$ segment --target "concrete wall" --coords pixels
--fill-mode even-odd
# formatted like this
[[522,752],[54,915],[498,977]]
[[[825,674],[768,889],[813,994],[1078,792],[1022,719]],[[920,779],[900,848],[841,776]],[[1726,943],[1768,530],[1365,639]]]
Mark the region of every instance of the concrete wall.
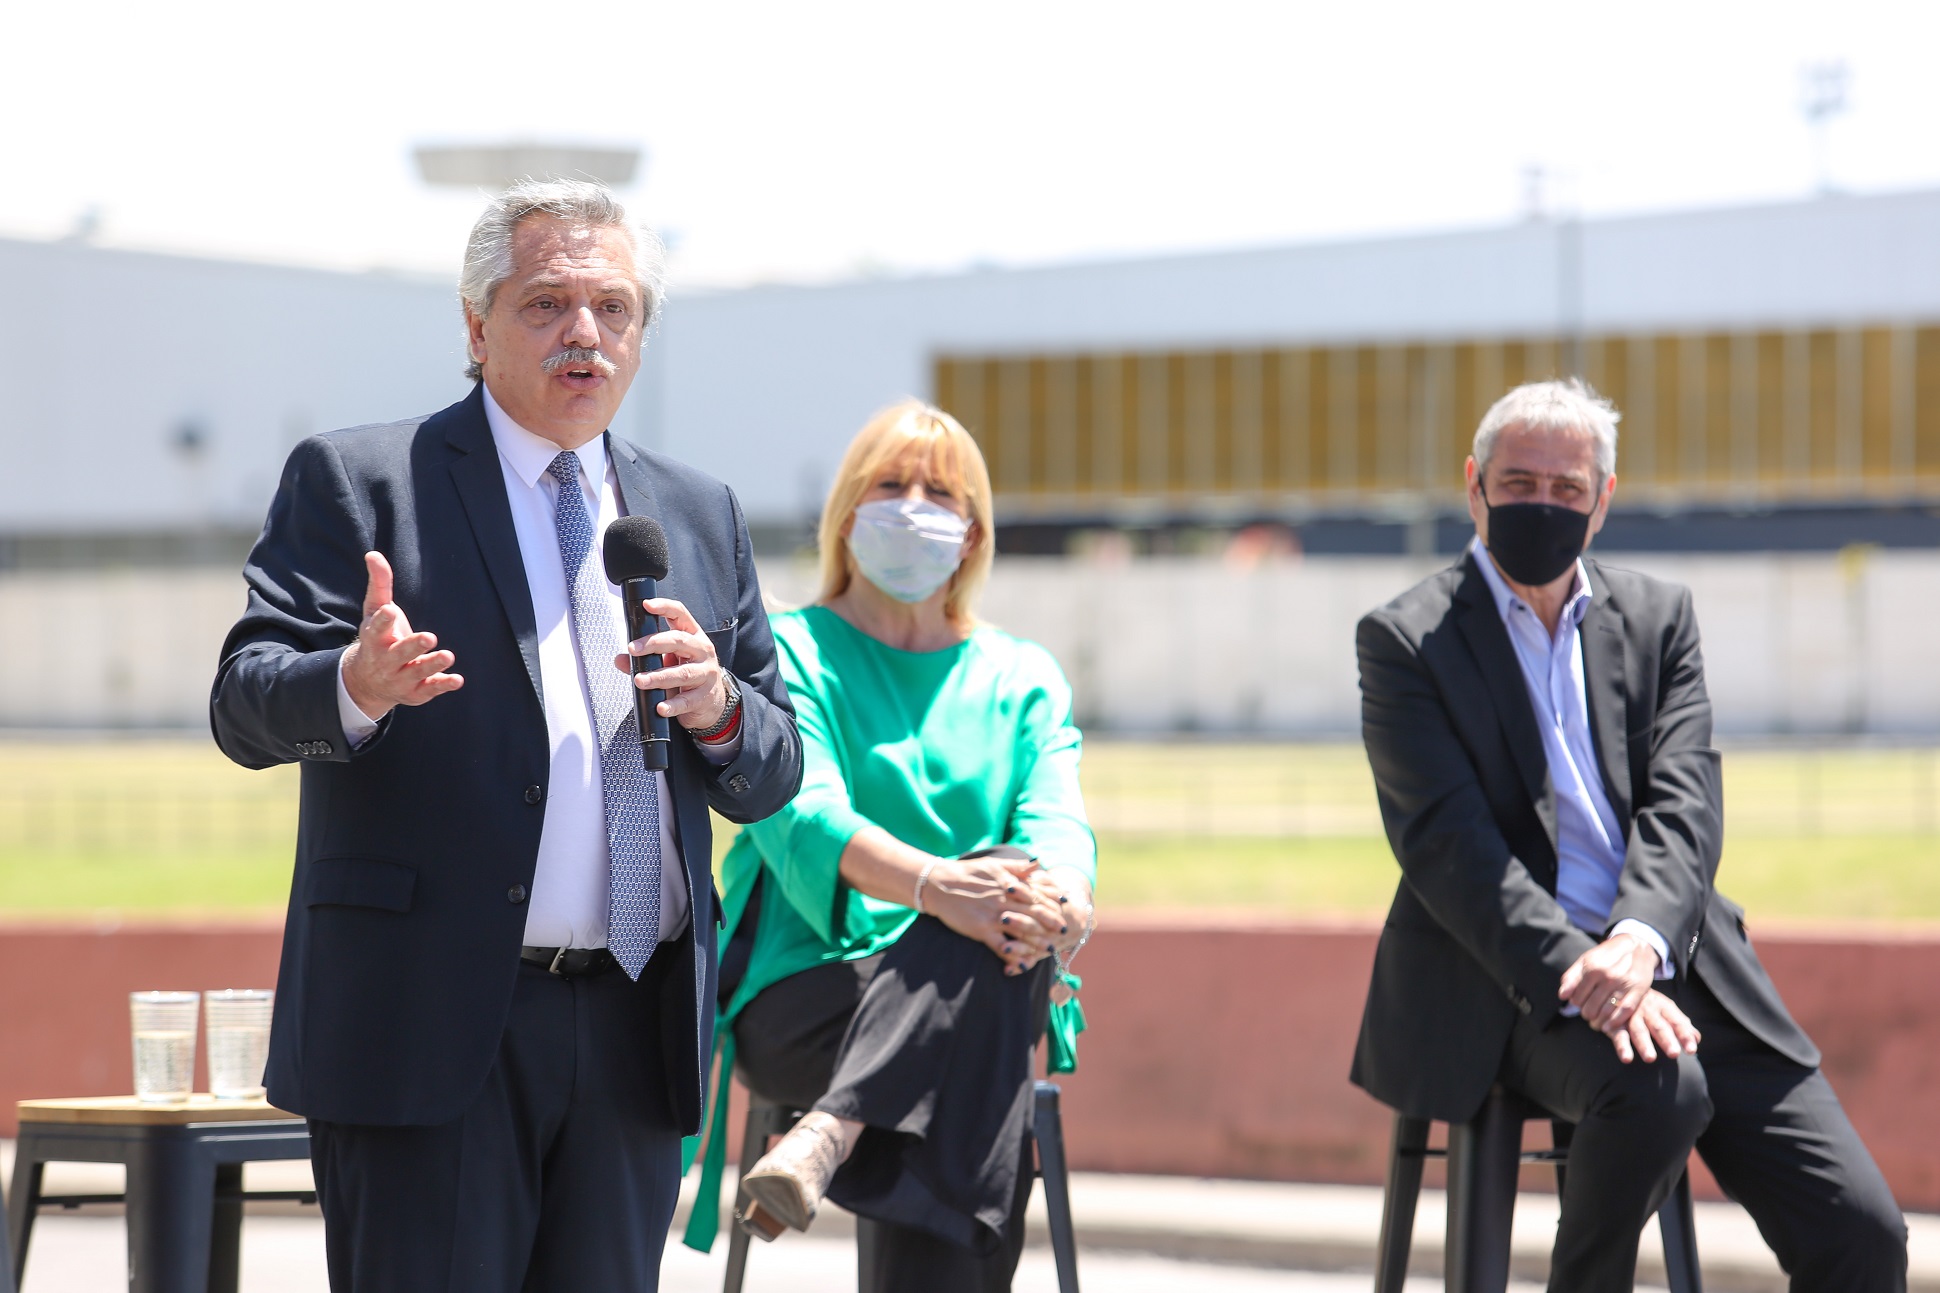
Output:
[[[1382,1181],[1391,1115],[1346,1081],[1377,932],[1373,925],[1248,924],[1169,919],[1110,919],[1079,961],[1090,1028],[1080,1043],[1080,1072],[1064,1078],[1067,1143],[1077,1169],[1372,1184]],[[280,930],[262,925],[107,928],[0,925],[0,1135],[12,1134],[15,1100],[124,1092],[131,1082],[126,993],[133,990],[261,987],[274,982]],[[1825,1052],[1825,1070],[1905,1208],[1940,1212],[1940,1122],[1928,1116],[1940,1069],[1940,936],[1774,934],[1759,930],[1759,950],[1792,1010]],[[1719,1197],[1699,1167],[1700,1192]]]
[[[1319,558],[1238,568],[1207,558],[1157,558],[1110,564],[1009,557],[998,564],[983,609],[992,622],[1049,646],[1075,683],[1083,722],[1100,731],[1145,732],[1187,729],[1278,734],[1347,734],[1358,728],[1358,694],[1351,635],[1358,617],[1419,579],[1437,564],[1386,558]],[[1885,552],[1843,559],[1819,555],[1641,556],[1609,559],[1691,585],[1704,634],[1709,682],[1722,732],[1743,734],[1859,732],[1916,736],[1940,735],[1940,676],[1927,654],[1940,635],[1940,552]],[[241,581],[235,574],[194,570],[0,574],[0,726],[67,728],[126,726],[201,727],[220,642],[242,605]],[[764,585],[773,599],[797,603],[813,597],[813,570],[776,562],[764,568]],[[1176,678],[1177,632],[1193,629],[1191,685]]]

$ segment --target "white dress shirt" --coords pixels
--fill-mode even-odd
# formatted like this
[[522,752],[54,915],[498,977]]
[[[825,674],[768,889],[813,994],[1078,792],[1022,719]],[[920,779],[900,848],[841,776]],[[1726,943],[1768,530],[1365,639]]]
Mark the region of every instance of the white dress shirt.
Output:
[[[527,946],[595,948],[607,945],[610,861],[599,749],[583,668],[614,668],[611,656],[591,661],[580,660],[555,517],[558,484],[546,469],[561,451],[558,445],[520,427],[499,407],[488,389],[484,391],[485,412],[496,445],[533,608],[550,751],[550,774],[535,876],[529,896],[525,940]],[[665,774],[653,773],[660,828],[662,868],[661,941],[670,942],[685,932],[690,908],[686,876],[674,835],[674,809]],[[580,487],[595,530],[591,560],[600,561],[605,527],[626,513],[603,435],[576,449],[581,465]],[[355,707],[339,670],[338,703],[346,738],[355,749],[379,726]],[[620,589],[609,583],[607,605],[613,654],[623,651],[628,635]],[[738,750],[739,733],[732,740],[702,751],[712,762],[729,762]]]
[[[1574,589],[1564,607],[1554,635],[1547,632],[1539,616],[1509,587],[1478,536],[1470,545],[1470,555],[1487,581],[1521,668],[1536,717],[1556,801],[1558,868],[1556,896],[1572,924],[1602,940],[1617,894],[1626,851],[1625,834],[1604,789],[1590,724],[1579,626],[1594,597],[1584,565],[1578,560]],[[1674,968],[1667,942],[1659,932],[1640,921],[1625,918],[1608,934],[1631,933],[1653,946],[1659,956],[1658,979],[1673,978]]]

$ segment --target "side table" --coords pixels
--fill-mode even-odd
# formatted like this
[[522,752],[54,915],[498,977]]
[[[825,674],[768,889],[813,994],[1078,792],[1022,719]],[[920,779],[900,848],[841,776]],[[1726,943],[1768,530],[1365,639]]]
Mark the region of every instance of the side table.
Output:
[[[247,1199],[315,1201],[309,1192],[243,1192],[242,1167],[249,1161],[301,1159],[310,1156],[307,1123],[260,1100],[235,1102],[198,1094],[183,1104],[143,1103],[129,1096],[19,1102],[19,1133],[7,1219],[12,1245],[12,1277],[17,1288],[22,1284],[34,1219],[42,1205],[126,1202],[130,1293],[237,1293],[242,1206]],[[123,1163],[126,1171],[125,1195],[45,1196],[40,1192],[46,1162]]]

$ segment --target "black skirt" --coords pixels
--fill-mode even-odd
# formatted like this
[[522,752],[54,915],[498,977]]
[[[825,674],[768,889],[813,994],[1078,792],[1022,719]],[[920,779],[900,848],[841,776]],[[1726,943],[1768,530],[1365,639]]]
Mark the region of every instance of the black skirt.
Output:
[[1033,1052],[1045,1026],[1052,967],[1047,959],[1027,975],[1011,977],[991,950],[950,930],[934,917],[920,916],[890,950],[864,960],[819,966],[778,981],[746,1004],[735,1024],[738,1070],[750,1089],[769,1100],[864,1123],[861,1140],[830,1186],[828,1198],[866,1220],[860,1231],[865,1287],[909,1289],[919,1277],[927,1291],[1007,1289],[1022,1245],[1023,1214],[1031,1186],[1029,1131]]

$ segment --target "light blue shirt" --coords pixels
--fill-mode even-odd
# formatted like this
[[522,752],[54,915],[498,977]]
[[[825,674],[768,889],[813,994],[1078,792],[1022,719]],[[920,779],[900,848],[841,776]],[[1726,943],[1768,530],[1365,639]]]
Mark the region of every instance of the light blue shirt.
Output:
[[[1556,897],[1572,924],[1602,940],[1617,894],[1627,848],[1624,831],[1604,789],[1589,718],[1580,627],[1594,595],[1584,565],[1577,561],[1574,589],[1564,606],[1553,635],[1547,632],[1539,616],[1511,589],[1478,537],[1471,543],[1470,554],[1488,584],[1521,669],[1539,728],[1556,805],[1558,868]],[[1673,977],[1674,969],[1665,938],[1640,920],[1625,919],[1608,932],[1639,936],[1659,953],[1658,979]]]

